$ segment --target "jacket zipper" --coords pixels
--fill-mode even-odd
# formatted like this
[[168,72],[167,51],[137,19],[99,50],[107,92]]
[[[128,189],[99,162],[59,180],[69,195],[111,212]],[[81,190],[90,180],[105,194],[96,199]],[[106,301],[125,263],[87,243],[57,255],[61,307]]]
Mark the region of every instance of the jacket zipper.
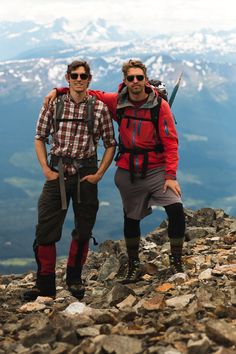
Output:
[[[136,132],[137,126],[137,122],[135,118],[133,128],[132,142],[132,146],[134,149],[135,145]],[[138,172],[138,155],[137,155],[134,157],[135,161],[135,165],[136,169],[135,167],[136,172]],[[137,109],[134,109],[134,116],[136,119],[137,115]]]

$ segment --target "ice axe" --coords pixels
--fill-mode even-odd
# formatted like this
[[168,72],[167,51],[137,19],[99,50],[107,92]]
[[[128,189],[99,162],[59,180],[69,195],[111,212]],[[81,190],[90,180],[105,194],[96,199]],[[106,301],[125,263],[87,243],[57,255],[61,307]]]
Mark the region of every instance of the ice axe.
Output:
[[169,101],[169,106],[171,107],[174,101],[176,95],[179,88],[183,73],[182,71],[177,82],[171,94]]

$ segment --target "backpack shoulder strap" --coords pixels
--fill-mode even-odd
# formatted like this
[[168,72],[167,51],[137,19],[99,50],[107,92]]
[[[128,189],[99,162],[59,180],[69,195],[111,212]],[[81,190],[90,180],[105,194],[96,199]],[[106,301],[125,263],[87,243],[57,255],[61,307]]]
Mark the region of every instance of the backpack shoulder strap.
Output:
[[[89,134],[92,134],[93,132],[94,118],[94,108],[96,101],[96,97],[94,96],[89,96],[88,100],[87,109],[86,119],[85,120],[88,127]],[[59,128],[59,121],[61,120],[64,108],[64,100],[63,95],[59,96],[58,95],[57,100],[55,106],[54,115],[53,119],[54,119],[53,123],[54,127],[54,132],[57,132]]]
[[59,121],[61,118],[63,113],[64,107],[64,102],[63,95],[60,95],[59,97],[58,95],[55,106],[53,119],[54,133],[54,141],[55,139],[55,133],[58,131],[59,127]]
[[88,99],[87,110],[87,114],[85,119],[88,129],[89,134],[93,134],[94,120],[94,108],[96,101],[96,97],[94,96],[89,96]]
[[118,125],[120,126],[122,119],[124,115],[125,108],[123,106],[122,108],[118,108],[116,109],[117,121]]
[[157,138],[160,140],[159,127],[159,116],[160,110],[162,99],[159,95],[157,98],[158,104],[152,108],[150,109],[151,115],[151,120],[154,125],[156,129]]

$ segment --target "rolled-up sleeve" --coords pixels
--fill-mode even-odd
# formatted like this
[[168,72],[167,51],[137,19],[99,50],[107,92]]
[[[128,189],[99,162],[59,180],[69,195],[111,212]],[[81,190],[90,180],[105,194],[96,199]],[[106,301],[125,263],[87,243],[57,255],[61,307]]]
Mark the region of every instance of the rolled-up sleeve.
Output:
[[45,108],[45,106],[42,107],[40,111],[36,126],[36,132],[35,139],[46,141],[48,141],[48,138],[51,133],[52,133],[51,128],[52,130],[52,125],[54,106],[50,104],[49,108]]
[[112,118],[107,106],[103,103],[101,101],[97,101],[98,103],[98,109],[97,113],[100,112],[99,127],[99,134],[102,140],[103,140],[103,144],[105,148],[111,147],[117,145],[115,138],[114,128],[113,125]]

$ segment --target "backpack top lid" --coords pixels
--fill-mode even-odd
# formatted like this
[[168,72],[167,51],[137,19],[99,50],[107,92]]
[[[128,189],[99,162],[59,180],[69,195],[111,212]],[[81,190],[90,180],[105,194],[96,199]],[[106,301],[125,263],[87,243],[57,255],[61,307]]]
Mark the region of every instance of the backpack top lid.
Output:
[[166,88],[165,83],[159,80],[151,79],[150,81],[149,79],[149,84],[155,88],[158,92],[162,98],[164,98],[168,103],[168,92]]

